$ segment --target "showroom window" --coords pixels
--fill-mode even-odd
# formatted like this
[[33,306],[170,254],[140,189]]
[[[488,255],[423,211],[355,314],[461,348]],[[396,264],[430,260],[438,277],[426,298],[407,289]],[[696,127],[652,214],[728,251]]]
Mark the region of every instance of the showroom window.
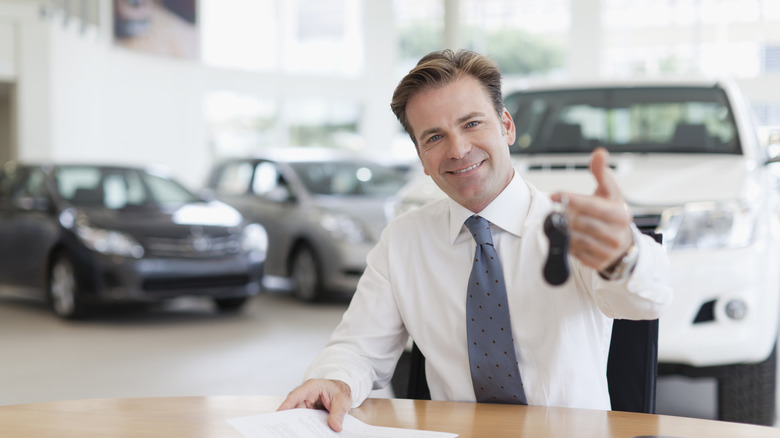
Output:
[[[459,0],[459,46],[488,55],[499,64],[505,77],[540,75],[548,75],[563,69],[570,21],[569,0]],[[425,54],[442,48],[448,43],[444,41],[445,0],[396,0],[394,4],[398,39],[400,75],[405,74]]]
[[393,5],[398,48],[398,58],[399,76],[403,75],[411,69],[422,56],[432,51],[441,49],[444,44],[443,34],[444,30],[444,0],[395,0]]
[[362,4],[361,0],[254,0],[249,2],[242,0],[201,0],[201,33],[203,62],[209,65],[225,68],[313,75],[355,77],[363,71]]
[[[725,75],[741,78],[753,78],[763,73],[764,53],[762,44],[780,40],[780,33],[776,31],[780,14],[780,4],[763,0],[688,0],[666,1],[644,0],[602,0],[604,75],[608,77],[624,77],[654,75]],[[757,32],[763,33],[765,42],[756,37]]]
[[462,0],[461,13],[465,43],[467,47],[488,55],[500,65],[503,75],[509,79],[513,77],[548,76],[561,72],[565,67],[565,60],[571,19],[569,0]]
[[209,132],[209,140],[213,156],[219,158],[249,156],[254,152],[267,148],[290,147],[317,147],[356,150],[362,150],[365,145],[359,130],[362,114],[362,106],[357,102],[318,98],[288,99],[280,103],[272,99],[266,99],[230,92],[213,92],[206,97],[204,110]]
[[358,132],[362,111],[361,105],[353,102],[312,98],[308,99],[292,99],[285,102],[282,118],[287,128],[288,145],[294,147],[318,147],[355,150],[362,150],[364,146],[362,137]]
[[278,129],[279,110],[276,101],[272,99],[264,99],[231,92],[212,92],[205,97],[204,110],[209,136],[209,141],[212,154],[218,158],[250,155],[255,150],[267,147],[276,147],[281,144]]

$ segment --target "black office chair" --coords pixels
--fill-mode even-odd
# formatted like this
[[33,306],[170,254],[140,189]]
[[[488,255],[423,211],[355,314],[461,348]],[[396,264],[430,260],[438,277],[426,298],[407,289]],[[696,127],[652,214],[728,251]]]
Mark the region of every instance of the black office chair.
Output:
[[[607,368],[607,378],[612,410],[655,414],[658,337],[658,320],[619,320],[614,320]],[[403,355],[396,370],[398,378],[394,377],[394,389],[398,398],[430,400],[430,394],[425,373],[425,358],[417,346],[413,344],[411,353]],[[403,369],[408,360],[408,379],[405,390],[403,386],[404,375],[407,371]],[[647,232],[660,243],[662,235]]]

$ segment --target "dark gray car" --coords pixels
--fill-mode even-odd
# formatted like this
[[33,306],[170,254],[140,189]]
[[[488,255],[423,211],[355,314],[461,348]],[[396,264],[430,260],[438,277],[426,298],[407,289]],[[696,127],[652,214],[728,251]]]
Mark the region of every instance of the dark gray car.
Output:
[[260,290],[267,244],[267,234],[260,224],[250,224],[233,208],[217,201],[205,202],[168,177],[138,168],[88,165],[23,165],[8,163],[0,173],[0,282],[5,289],[49,299],[55,313],[64,318],[80,318],[101,304],[137,302],[149,303],[186,295],[211,297],[220,310],[236,310]]
[[387,200],[408,180],[406,167],[383,164],[353,154],[300,148],[274,151],[256,157],[227,160],[215,166],[207,185],[208,190],[219,199],[235,207],[249,218],[261,224],[268,230],[269,247],[264,284],[270,287],[291,288],[298,298],[313,301],[325,292],[352,292],[366,265],[366,255],[375,244],[386,223],[384,208]]

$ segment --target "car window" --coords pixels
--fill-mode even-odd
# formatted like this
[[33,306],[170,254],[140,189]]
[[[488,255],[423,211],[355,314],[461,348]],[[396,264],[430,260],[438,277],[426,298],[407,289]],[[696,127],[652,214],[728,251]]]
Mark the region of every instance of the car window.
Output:
[[155,204],[168,206],[173,205],[180,205],[185,203],[194,202],[199,199],[183,186],[171,179],[151,174],[144,174],[146,182],[153,200]]
[[334,161],[332,162],[301,162],[291,163],[291,165],[309,191],[315,194],[345,196],[389,196],[395,194],[407,180],[406,174],[403,169],[367,162]]
[[26,197],[35,198],[43,198],[47,196],[47,193],[45,183],[45,175],[42,169],[36,168],[30,171],[21,185],[14,195],[14,198]]
[[14,184],[14,180],[8,174],[4,173],[0,178],[0,206],[5,206],[9,204]]
[[252,181],[252,192],[259,195],[267,194],[278,187],[280,183],[280,175],[275,165],[269,162],[260,162],[256,167],[254,177]]
[[643,88],[639,87],[521,92],[507,96],[507,108],[513,108],[517,137],[511,149],[514,154],[543,153],[587,153],[599,145],[616,152],[713,153],[740,154],[741,148],[731,110],[723,90],[712,87],[695,87]]
[[114,209],[120,209],[130,207],[138,207],[147,204],[148,198],[141,179],[139,171],[121,169],[105,173],[103,179],[102,184],[104,195],[104,203],[107,208]]
[[55,176],[57,184],[57,189],[61,197],[76,205],[103,205],[103,191],[101,185],[101,172],[99,168],[91,167],[80,167],[61,167],[57,169]]
[[135,169],[119,168],[106,168],[87,166],[64,166],[58,168],[56,175],[57,187],[61,197],[78,206],[100,206],[111,209],[118,209],[148,207],[159,205],[178,205],[196,200],[195,196],[185,188],[176,182],[164,177],[143,172]]
[[219,173],[215,182],[214,188],[217,193],[225,195],[240,195],[248,193],[253,172],[253,164],[246,162],[230,163],[224,165]]
[[14,166],[7,166],[0,176],[0,206],[4,207],[9,207],[10,205],[13,193],[18,181],[22,176],[22,170]]

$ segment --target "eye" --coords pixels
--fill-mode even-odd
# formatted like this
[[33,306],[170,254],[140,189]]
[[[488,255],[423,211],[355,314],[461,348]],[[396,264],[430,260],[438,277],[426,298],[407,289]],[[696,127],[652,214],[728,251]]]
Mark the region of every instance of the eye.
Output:
[[427,139],[426,143],[431,143],[439,140],[440,138],[441,140],[441,135],[437,134],[438,135],[434,135]]
[[465,127],[470,128],[470,127],[474,127],[480,124],[480,122],[475,120],[474,121],[470,121],[466,123]]

